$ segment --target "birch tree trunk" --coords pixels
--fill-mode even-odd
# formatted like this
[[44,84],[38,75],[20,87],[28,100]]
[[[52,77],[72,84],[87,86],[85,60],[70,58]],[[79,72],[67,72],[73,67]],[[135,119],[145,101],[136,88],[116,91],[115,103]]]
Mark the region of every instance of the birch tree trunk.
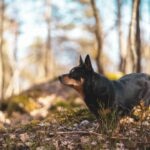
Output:
[[18,45],[17,47],[18,43],[19,31],[20,26],[19,22],[15,21],[14,22],[14,32],[13,30],[14,38],[14,42],[13,57],[13,63],[14,61],[13,66],[13,81],[14,79],[13,84],[12,94],[18,94],[20,91],[19,78],[20,80],[19,75],[19,67],[17,54],[18,52]]
[[4,45],[3,39],[4,25],[4,11],[5,7],[4,3],[5,4],[4,0],[1,0],[0,3],[0,99],[3,100],[4,96],[4,86],[5,78],[4,73],[5,69],[4,66],[4,62],[3,47],[3,43]]
[[[11,20],[10,24],[11,28],[11,30],[13,37],[13,42],[12,51],[13,49],[11,56],[12,60],[11,58],[11,64],[12,74],[11,78],[9,82],[9,84],[5,92],[6,97],[7,97],[11,96],[15,94],[19,94],[20,90],[21,92],[20,85],[20,73],[18,59],[17,55],[18,53],[18,41],[19,35],[20,25],[19,21],[15,20]],[[17,17],[17,14],[16,15]]]
[[135,72],[140,72],[141,70],[141,46],[140,35],[139,18],[139,14],[140,0],[133,0],[132,10],[132,14],[130,26],[129,31],[129,48],[131,53],[132,67],[132,71]]

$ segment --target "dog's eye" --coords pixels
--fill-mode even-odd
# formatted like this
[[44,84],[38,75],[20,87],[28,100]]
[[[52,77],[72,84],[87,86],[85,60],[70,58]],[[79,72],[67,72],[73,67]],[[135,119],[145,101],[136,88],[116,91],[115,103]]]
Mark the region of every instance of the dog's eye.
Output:
[[74,69],[73,69],[69,72],[72,73],[76,70]]
[[79,79],[79,72],[78,74],[77,69],[73,68],[70,72],[69,75],[70,77],[75,79]]

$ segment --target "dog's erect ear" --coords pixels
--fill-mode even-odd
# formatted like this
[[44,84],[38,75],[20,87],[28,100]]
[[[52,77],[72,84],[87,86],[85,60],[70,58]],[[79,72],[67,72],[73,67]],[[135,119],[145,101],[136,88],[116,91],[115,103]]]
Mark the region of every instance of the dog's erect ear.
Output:
[[83,65],[83,61],[81,55],[80,56],[80,60],[79,61],[80,65]]
[[88,69],[89,71],[93,71],[93,70],[91,62],[90,57],[88,54],[85,59],[85,64],[84,64],[87,70]]

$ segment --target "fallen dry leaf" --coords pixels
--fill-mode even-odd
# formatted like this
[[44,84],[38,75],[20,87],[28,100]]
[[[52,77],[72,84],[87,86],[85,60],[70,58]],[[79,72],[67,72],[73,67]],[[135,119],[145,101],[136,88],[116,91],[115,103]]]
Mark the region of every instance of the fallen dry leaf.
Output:
[[29,140],[29,135],[26,133],[22,133],[24,134],[20,134],[20,138],[22,142],[25,142]]

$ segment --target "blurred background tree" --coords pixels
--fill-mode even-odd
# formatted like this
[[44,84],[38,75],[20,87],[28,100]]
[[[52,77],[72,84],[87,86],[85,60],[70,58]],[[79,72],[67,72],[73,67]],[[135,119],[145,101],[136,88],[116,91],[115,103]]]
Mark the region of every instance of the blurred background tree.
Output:
[[4,43],[4,19],[5,5],[5,1],[3,0],[1,1],[0,2],[0,76],[1,74],[0,78],[1,76],[0,81],[0,92],[1,90],[0,94],[0,98],[3,99],[4,97],[4,91],[5,77],[4,73],[5,73],[4,56],[4,49],[3,51]]
[[72,67],[78,63],[80,53],[84,57],[87,53],[91,55],[93,64],[96,71],[104,74],[121,72],[125,73],[136,72],[143,72],[150,73],[150,68],[148,64],[150,63],[150,30],[149,26],[150,22],[150,4],[148,0],[115,0],[111,1],[99,0],[79,0],[75,1],[71,0],[63,0],[59,1],[51,0],[31,0],[25,1],[13,0],[1,0],[0,3],[0,78],[0,100],[14,94],[16,94],[30,87],[35,84],[54,79],[59,75],[68,71]]
[[[136,72],[141,72],[141,47],[140,30],[140,0],[133,0],[132,5],[132,11],[131,20],[129,28],[129,50],[131,62],[131,71]],[[130,66],[130,64],[127,65]]]

